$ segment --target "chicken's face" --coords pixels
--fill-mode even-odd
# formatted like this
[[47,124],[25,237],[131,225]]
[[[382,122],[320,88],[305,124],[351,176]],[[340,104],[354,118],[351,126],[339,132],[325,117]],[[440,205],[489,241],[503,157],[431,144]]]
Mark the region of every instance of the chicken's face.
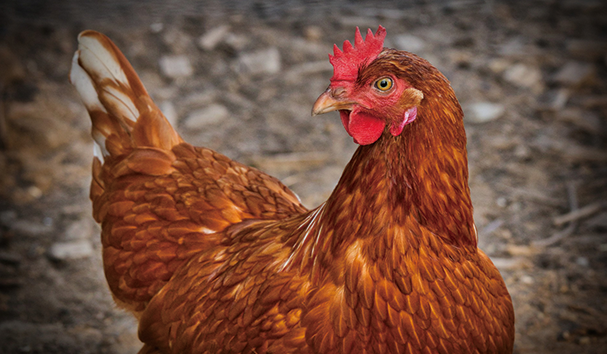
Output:
[[317,100],[312,110],[313,115],[338,110],[343,124],[348,134],[353,137],[355,142],[361,145],[371,144],[378,140],[387,126],[390,133],[394,136],[399,136],[405,125],[414,121],[417,115],[417,107],[423,98],[423,93],[410,85],[407,81],[399,76],[395,66],[381,56],[384,38],[386,33],[384,28],[380,26],[375,36],[370,29],[364,42],[358,28],[356,33],[355,48],[346,40],[343,53],[335,46],[335,56],[330,56],[330,60],[334,67],[334,73],[329,87]]

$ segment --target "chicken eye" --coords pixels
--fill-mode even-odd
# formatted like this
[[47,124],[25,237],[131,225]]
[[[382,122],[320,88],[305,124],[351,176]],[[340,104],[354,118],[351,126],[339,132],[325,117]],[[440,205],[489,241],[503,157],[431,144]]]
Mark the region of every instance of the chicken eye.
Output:
[[385,78],[381,78],[376,81],[374,86],[381,91],[386,91],[393,87],[393,81],[392,79],[388,77],[383,77]]

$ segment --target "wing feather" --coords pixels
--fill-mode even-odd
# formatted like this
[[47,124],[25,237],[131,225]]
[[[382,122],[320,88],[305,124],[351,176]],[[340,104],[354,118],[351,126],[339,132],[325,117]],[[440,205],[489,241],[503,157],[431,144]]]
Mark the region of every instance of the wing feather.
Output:
[[247,167],[209,149],[195,148],[183,141],[151,99],[131,65],[112,41],[98,32],[86,31],[79,35],[79,47],[73,58],[70,79],[79,93],[91,117],[95,147],[91,193],[95,219],[102,224],[103,253],[107,279],[113,294],[120,304],[135,312],[140,312],[180,267],[192,257],[217,245],[220,241],[223,229],[247,219],[280,219],[306,211],[294,194],[279,181],[255,169]]

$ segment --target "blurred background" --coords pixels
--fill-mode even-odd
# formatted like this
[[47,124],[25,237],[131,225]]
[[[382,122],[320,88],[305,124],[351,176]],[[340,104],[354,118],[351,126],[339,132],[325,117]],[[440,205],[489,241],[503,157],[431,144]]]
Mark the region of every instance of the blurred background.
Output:
[[515,353],[604,353],[607,346],[607,164],[607,7],[603,1],[544,0],[526,1],[432,0],[378,2],[372,1],[153,1],[4,0],[0,5],[0,353],[136,353],[139,348],[134,320],[113,305],[102,271],[98,226],[93,222],[88,194],[92,149],[89,118],[67,78],[79,31],[97,29],[112,38],[133,64],[154,99],[188,142],[211,148],[278,177],[299,194],[307,207],[315,207],[327,198],[356,147],[344,131],[337,114],[310,118],[312,103],[328,84],[332,69],[327,60],[333,44],[353,39],[355,27],[376,29],[379,24],[387,28],[386,46],[411,51],[429,60],[449,78],[466,113],[471,189],[481,247],[499,267],[513,298],[516,316]]

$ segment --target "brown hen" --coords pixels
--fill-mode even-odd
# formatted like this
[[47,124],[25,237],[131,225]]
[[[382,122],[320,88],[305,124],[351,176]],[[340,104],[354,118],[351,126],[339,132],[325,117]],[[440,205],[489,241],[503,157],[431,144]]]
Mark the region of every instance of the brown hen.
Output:
[[139,318],[139,338],[145,343],[140,353],[512,353],[514,336],[514,318],[511,300],[501,276],[488,257],[478,249],[468,185],[466,145],[462,110],[446,78],[426,61],[410,53],[382,48],[385,31],[381,26],[375,35],[369,30],[365,41],[357,30],[354,46],[346,41],[343,52],[337,48],[330,58],[335,70],[328,89],[317,100],[312,114],[338,110],[347,133],[360,145],[328,201],[310,211],[279,180],[208,149],[195,147],[183,141],[150,98],[132,67],[110,39],[92,30],[81,33],[70,76],[90,114],[95,145],[91,191],[95,219],[102,225],[103,260],[106,277],[115,301]]

